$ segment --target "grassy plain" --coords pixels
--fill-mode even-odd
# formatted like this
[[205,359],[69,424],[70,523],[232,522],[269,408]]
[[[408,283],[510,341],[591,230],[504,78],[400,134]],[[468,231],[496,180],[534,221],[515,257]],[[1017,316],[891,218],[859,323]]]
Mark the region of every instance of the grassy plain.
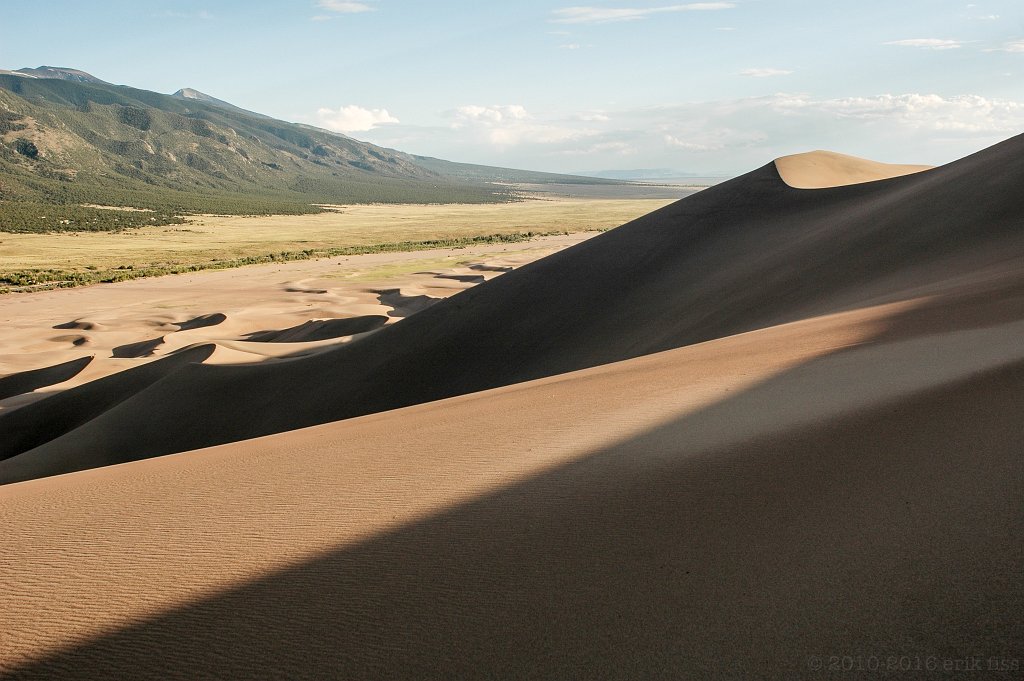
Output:
[[326,213],[307,215],[248,216],[196,216],[183,225],[148,227],[118,232],[27,234],[0,233],[0,288],[13,291],[45,285],[76,285],[201,269],[236,266],[256,262],[307,258],[350,252],[373,252],[377,250],[413,250],[439,241],[458,246],[478,237],[517,240],[523,235],[610,229],[670,203],[673,199],[547,199],[498,204],[410,205],[383,204],[336,206]]

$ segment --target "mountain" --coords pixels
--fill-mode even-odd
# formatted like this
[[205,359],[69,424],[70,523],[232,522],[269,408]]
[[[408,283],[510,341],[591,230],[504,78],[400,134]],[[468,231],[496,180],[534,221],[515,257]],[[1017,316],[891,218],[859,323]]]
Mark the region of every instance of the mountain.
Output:
[[[253,113],[189,88],[170,95],[108,84],[80,71],[42,67],[0,74],[0,224],[6,231],[42,231],[50,229],[97,229],[172,222],[182,213],[209,212],[235,214],[317,212],[316,204],[374,202],[496,202],[510,199],[509,188],[491,183],[504,173],[465,172],[463,164],[421,162],[413,156],[312,127],[281,121]],[[155,212],[145,214],[89,209],[82,204],[148,208]],[[517,177],[548,183],[562,176],[518,171]]]
[[[161,371],[159,380],[143,381],[130,371],[110,377],[104,387],[84,385],[0,417],[0,458],[0,480],[8,482],[214,445],[394,409],[607,364],[841,311],[947,293],[953,306],[986,305],[985,298],[970,299],[968,281],[1020,289],[1019,269],[997,278],[995,269],[1024,260],[1024,199],[1018,189],[1024,178],[1024,135],[943,167],[890,179],[812,190],[788,186],[774,163],[691,196],[597,237],[467,290],[359,340],[323,353],[282,363],[241,366],[172,365],[168,359],[144,367],[149,376]],[[947,320],[972,325],[979,312],[949,312]]]
[[46,79],[56,79],[77,82],[99,84],[110,84],[82,70],[63,67],[40,66],[36,68],[23,68],[19,69],[15,72],[30,77]]

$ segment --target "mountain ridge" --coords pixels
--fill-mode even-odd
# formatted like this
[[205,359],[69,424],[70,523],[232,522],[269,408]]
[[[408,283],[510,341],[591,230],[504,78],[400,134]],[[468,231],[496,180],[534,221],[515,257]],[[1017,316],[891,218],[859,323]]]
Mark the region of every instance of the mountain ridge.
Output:
[[[0,230],[13,231],[108,229],[180,221],[180,214],[203,212],[230,214],[319,212],[321,203],[481,203],[514,200],[514,191],[494,182],[510,174],[504,170],[481,171],[480,167],[444,161],[427,168],[415,156],[314,127],[273,119],[186,87],[172,95],[107,83],[75,69],[41,67],[42,76],[18,72],[0,73]],[[535,182],[565,181],[603,183],[608,181],[516,170],[516,177]],[[151,209],[151,214],[105,212],[82,207],[91,204]]]

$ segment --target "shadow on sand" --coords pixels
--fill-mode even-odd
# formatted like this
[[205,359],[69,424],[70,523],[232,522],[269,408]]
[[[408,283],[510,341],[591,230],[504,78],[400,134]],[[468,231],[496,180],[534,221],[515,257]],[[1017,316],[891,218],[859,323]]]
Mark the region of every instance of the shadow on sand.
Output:
[[[357,544],[350,544],[26,665],[3,678],[358,678],[417,679],[440,678],[850,678],[828,668],[831,658],[877,658],[884,673],[889,659],[1019,658],[1024,637],[1024,556],[1022,552],[1024,363],[1019,362],[925,391],[815,419],[819,388],[843,373],[828,369],[852,353],[841,351],[792,369],[727,399],[578,460]],[[757,424],[795,406],[809,411],[782,430]]]

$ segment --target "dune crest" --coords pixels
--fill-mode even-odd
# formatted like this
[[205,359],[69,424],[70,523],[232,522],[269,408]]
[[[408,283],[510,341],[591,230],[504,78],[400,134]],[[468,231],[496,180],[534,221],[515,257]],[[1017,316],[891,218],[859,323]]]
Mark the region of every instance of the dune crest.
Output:
[[784,156],[775,160],[775,166],[783,180],[791,187],[802,189],[816,189],[850,185],[898,177],[932,169],[933,166],[924,165],[883,163],[830,151],[817,150],[809,152]]

